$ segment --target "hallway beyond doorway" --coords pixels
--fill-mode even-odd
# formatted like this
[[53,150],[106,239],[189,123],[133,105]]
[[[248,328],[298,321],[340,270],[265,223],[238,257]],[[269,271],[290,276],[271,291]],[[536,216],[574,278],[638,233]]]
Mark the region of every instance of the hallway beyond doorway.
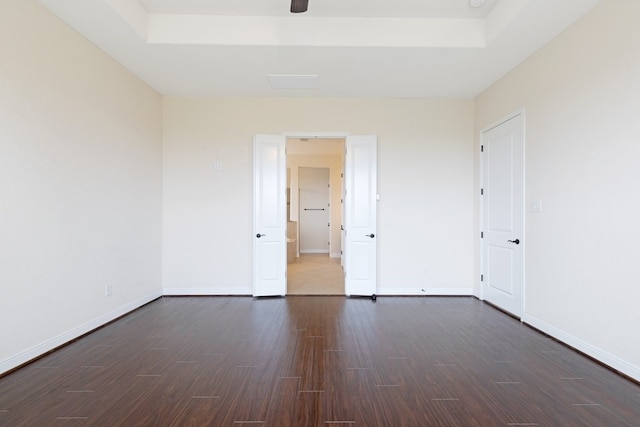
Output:
[[331,258],[325,254],[302,254],[295,262],[288,264],[287,275],[287,295],[345,295],[343,270],[339,258]]

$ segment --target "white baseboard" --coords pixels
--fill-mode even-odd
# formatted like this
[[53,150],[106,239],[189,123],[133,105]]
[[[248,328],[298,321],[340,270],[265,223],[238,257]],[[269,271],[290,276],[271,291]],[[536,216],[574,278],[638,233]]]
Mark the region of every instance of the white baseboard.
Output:
[[377,295],[387,295],[410,296],[424,295],[425,296],[474,296],[474,288],[398,288],[384,287],[382,288],[378,288]]
[[303,250],[300,250],[300,254],[329,254],[329,251],[325,249],[307,249]]
[[341,258],[341,253],[330,253],[330,258]]
[[135,300],[120,307],[114,310],[76,327],[62,334],[52,338],[31,348],[0,362],[0,374],[7,372],[41,356],[52,350],[65,344],[120,317],[162,296],[162,291],[158,290]]
[[640,382],[640,367],[629,363],[603,350],[581,340],[561,330],[556,328],[533,316],[524,313],[522,321],[572,347],[616,370]]
[[253,289],[250,287],[217,287],[213,288],[163,288],[163,296],[221,296],[244,295],[253,295]]

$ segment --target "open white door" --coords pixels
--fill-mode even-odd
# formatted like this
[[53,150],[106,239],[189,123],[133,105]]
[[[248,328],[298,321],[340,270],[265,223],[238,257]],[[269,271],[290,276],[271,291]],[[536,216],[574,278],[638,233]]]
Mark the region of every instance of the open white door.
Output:
[[372,134],[362,136],[347,136],[346,141],[345,172],[345,214],[344,218],[345,232],[345,295],[369,296],[376,297],[377,231],[377,138]]
[[522,316],[523,298],[523,163],[524,135],[522,114],[518,114],[513,117],[483,132],[482,137],[483,181],[483,236],[482,241],[483,263],[483,298],[518,317]]
[[286,292],[286,157],[285,149],[287,137],[278,135],[254,135],[254,190],[253,263],[253,293],[254,297],[267,296],[284,296]]

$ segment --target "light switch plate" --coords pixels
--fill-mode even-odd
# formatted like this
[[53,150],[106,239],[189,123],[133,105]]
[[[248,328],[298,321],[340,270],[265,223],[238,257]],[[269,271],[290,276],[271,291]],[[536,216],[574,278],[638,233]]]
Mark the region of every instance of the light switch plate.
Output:
[[542,211],[542,202],[541,200],[537,200],[531,204],[531,212],[536,213],[541,213]]

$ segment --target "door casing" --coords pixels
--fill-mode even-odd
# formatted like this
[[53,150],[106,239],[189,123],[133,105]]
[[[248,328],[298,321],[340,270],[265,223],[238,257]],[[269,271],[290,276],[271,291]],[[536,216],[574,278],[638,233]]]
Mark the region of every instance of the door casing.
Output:
[[[345,141],[350,137],[349,133],[338,132],[334,133],[300,133],[302,132],[291,133],[285,132],[280,135],[286,138],[334,138],[345,139]],[[260,293],[256,293],[256,260],[257,252],[254,245],[254,258],[253,263],[254,275],[253,273],[254,281],[253,286],[254,292],[254,296],[266,296]],[[283,250],[283,264],[281,267],[286,273],[286,245]],[[254,179],[254,193],[255,191],[255,179],[257,168],[255,162],[253,167]],[[254,223],[255,225],[256,207],[254,203],[254,210],[253,214],[254,218]],[[286,210],[283,214],[283,220],[286,224]],[[377,262],[372,268],[377,269]],[[285,168],[285,180],[286,178],[286,166]],[[349,203],[345,199],[344,204]],[[273,294],[277,296],[281,294]],[[255,232],[253,237],[255,239]],[[372,137],[378,138],[372,135]]]

